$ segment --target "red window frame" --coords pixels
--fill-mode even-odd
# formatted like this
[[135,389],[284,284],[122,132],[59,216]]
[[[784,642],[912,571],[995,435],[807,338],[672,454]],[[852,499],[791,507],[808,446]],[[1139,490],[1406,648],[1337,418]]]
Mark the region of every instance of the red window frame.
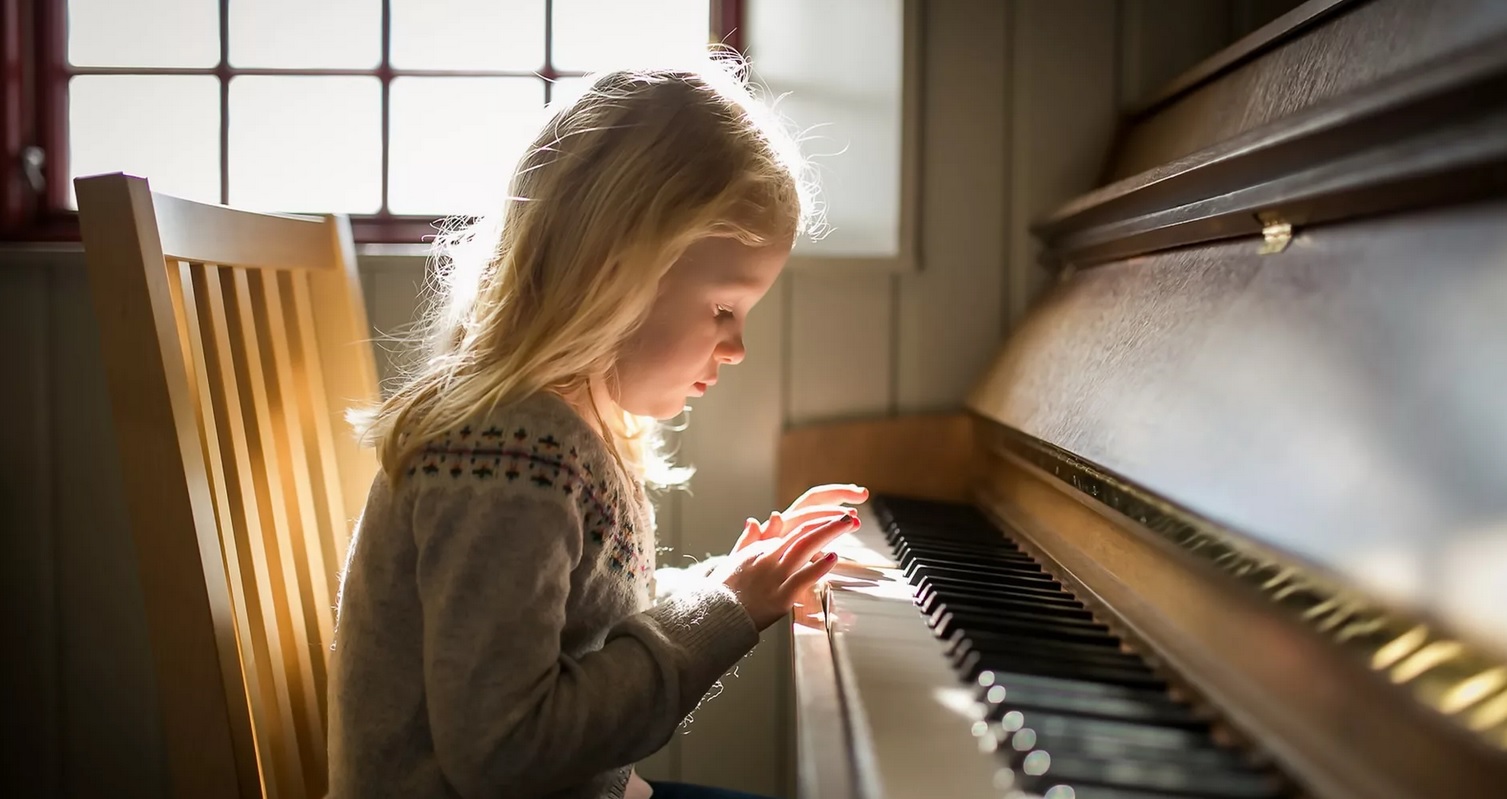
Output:
[[[77,213],[66,209],[67,185],[67,85],[71,72],[66,63],[66,0],[0,0],[0,152],[0,241],[66,242],[79,240]],[[382,60],[371,70],[307,70],[314,74],[353,74],[377,76],[383,83],[383,210],[373,215],[350,215],[355,236],[359,243],[417,243],[434,234],[433,217],[393,215],[385,210],[390,126],[386,124],[388,89],[393,78],[408,73],[392,69],[389,62],[390,3],[382,0]],[[741,26],[744,0],[710,0],[711,34],[726,45],[742,53]],[[546,0],[546,50],[544,66],[536,74],[547,79],[574,75],[552,69],[552,0]],[[221,77],[222,99],[231,72],[222,49],[221,63],[210,71],[186,70]],[[222,115],[221,138],[222,202],[227,185],[228,159],[223,152],[227,136]],[[220,0],[221,42],[227,39],[228,0]],[[420,74],[435,76],[465,76],[473,72],[424,70]],[[39,177],[46,189],[40,194],[31,187]],[[259,71],[238,69],[233,74],[255,73]],[[39,164],[33,156],[46,154]]]

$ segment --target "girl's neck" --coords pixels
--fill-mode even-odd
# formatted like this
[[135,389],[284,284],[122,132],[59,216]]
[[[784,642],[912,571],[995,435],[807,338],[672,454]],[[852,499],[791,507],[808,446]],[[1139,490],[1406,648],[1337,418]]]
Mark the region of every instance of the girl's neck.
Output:
[[610,431],[604,427],[606,419],[611,418],[612,414],[621,412],[613,408],[605,381],[593,377],[587,385],[568,391],[559,392],[559,396],[605,441],[611,441],[613,437]]
[[610,393],[605,381],[593,380],[586,386],[570,391],[556,392],[592,430],[596,432],[607,449],[633,495],[642,501],[645,497],[640,478],[633,475],[622,459],[622,454],[614,442],[618,437],[606,428],[606,419],[621,419],[622,410],[610,401]]

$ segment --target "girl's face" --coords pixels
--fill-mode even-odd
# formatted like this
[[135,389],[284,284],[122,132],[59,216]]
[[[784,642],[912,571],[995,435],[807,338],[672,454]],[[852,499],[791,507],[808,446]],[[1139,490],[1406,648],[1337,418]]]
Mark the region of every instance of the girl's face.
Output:
[[747,315],[769,290],[790,256],[790,243],[753,247],[730,238],[712,237],[693,243],[660,281],[658,297],[642,327],[627,341],[617,365],[617,402],[628,413],[664,420],[680,414],[688,396],[701,396],[717,379],[722,365],[739,363],[746,354],[741,336]]

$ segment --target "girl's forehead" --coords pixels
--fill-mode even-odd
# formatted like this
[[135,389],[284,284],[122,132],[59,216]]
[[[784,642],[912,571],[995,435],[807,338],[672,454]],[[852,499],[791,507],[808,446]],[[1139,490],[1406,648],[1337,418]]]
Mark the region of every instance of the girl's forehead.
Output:
[[789,255],[791,247],[784,245],[749,245],[735,239],[722,237],[708,237],[693,243],[671,269],[670,275],[683,280],[755,290],[766,289],[778,275]]

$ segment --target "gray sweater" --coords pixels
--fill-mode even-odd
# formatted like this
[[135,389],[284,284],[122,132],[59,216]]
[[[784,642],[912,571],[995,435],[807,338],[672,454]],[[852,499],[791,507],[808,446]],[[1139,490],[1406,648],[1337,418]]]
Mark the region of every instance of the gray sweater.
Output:
[[659,749],[726,671],[755,646],[759,632],[729,589],[698,574],[677,574],[679,589],[655,604],[655,550],[651,511],[640,489],[623,477],[600,437],[558,397],[540,395],[467,424],[426,448],[395,491],[381,475],[375,480],[349,554],[340,597],[329,687],[330,797],[535,797],[595,799],[621,796],[632,764]]

